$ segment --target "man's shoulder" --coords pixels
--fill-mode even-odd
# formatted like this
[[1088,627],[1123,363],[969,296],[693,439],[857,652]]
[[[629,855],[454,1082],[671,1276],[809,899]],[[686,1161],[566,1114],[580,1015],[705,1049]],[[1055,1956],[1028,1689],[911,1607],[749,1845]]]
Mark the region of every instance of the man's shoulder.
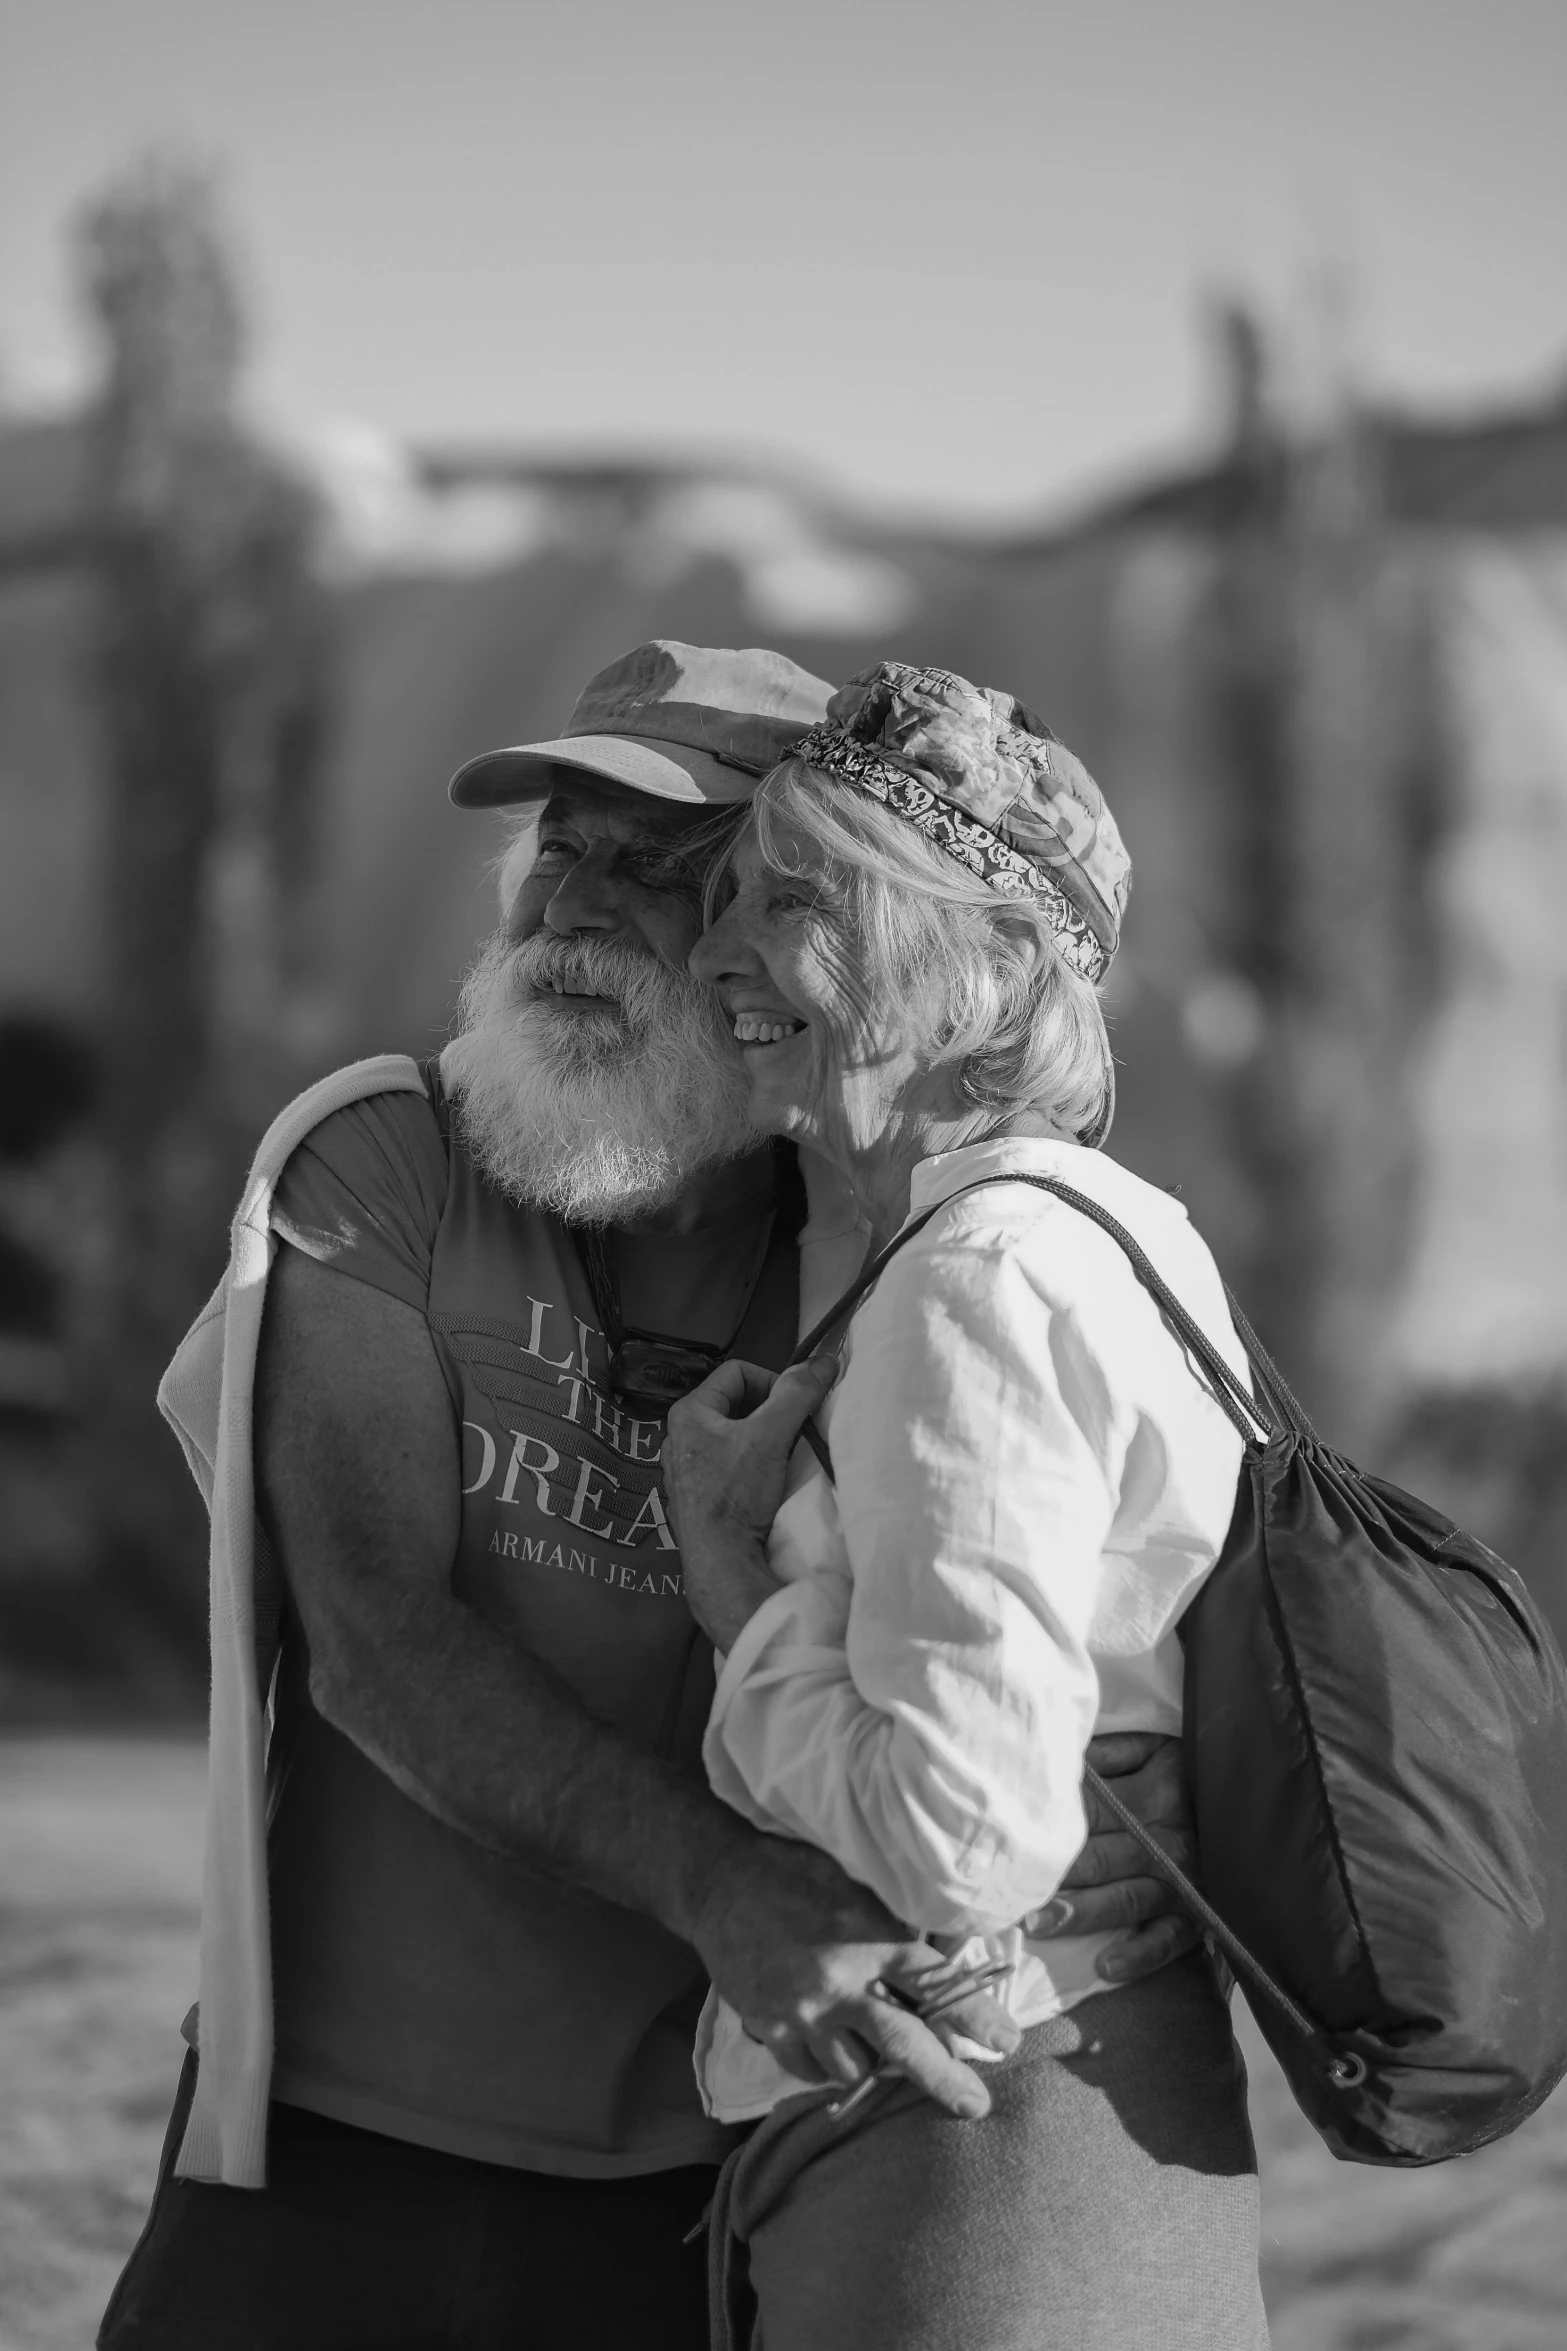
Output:
[[[277,1113],[259,1143],[252,1163],[251,1186],[272,1184],[301,1144],[349,1111],[368,1103],[423,1105],[427,1123],[433,1123],[430,1112],[431,1091],[424,1067],[407,1054],[387,1053],[350,1063],[321,1077],[298,1094]],[[394,1128],[403,1120],[411,1133],[417,1123],[405,1111],[391,1114]]]
[[450,1191],[446,1142],[420,1066],[405,1056],[388,1056],[332,1074],[296,1102],[275,1131],[287,1147],[275,1171],[269,1203],[272,1230],[305,1254],[422,1306],[428,1293],[431,1255]]
[[351,1165],[382,1163],[392,1168],[416,1168],[421,1174],[438,1177],[443,1190],[451,1145],[443,1115],[424,1087],[374,1091],[324,1102],[319,1116],[300,1134],[295,1150],[305,1148],[334,1164],[344,1160]]

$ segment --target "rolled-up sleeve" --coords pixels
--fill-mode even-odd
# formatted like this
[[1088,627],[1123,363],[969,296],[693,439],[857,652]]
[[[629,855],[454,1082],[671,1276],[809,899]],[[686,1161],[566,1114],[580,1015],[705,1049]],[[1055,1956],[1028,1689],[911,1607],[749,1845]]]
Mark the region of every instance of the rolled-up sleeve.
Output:
[[[722,1671],[705,1753],[714,1787],[759,1824],[795,1834],[825,1849],[908,1923],[936,1932],[986,1931],[1015,1923],[1051,1896],[1084,1838],[1081,1768],[1099,1697],[1088,1640],[1129,1432],[1071,1312],[1045,1295],[1017,1248],[968,1242],[910,1247],[892,1266],[859,1316],[831,1424],[838,1522],[837,1556],[785,1584],[744,1629]],[[820,1481],[816,1505],[825,1531],[833,1510]]]

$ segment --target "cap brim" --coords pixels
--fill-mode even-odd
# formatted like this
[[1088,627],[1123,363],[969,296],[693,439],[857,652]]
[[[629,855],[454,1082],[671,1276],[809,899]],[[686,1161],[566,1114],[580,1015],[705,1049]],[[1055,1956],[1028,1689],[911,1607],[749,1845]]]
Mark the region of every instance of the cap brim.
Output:
[[750,798],[759,778],[697,749],[631,736],[588,735],[488,752],[466,762],[451,780],[448,793],[453,803],[463,808],[491,808],[519,804],[548,796],[560,767],[574,769],[662,800],[695,805],[731,805]]

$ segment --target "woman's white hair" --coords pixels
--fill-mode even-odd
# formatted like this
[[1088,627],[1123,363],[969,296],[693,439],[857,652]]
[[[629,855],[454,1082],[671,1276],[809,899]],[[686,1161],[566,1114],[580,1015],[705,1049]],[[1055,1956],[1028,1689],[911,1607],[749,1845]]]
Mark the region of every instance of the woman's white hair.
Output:
[[[788,759],[766,777],[750,805],[750,821],[761,856],[770,869],[795,879],[824,875],[844,895],[869,989],[883,1003],[906,998],[914,987],[937,983],[939,1051],[960,1063],[959,1088],[976,1107],[1006,1115],[1037,1109],[1091,1148],[1104,1142],[1114,1110],[1114,1067],[1103,1011],[1095,987],[1061,960],[1043,908],[1033,899],[1006,899],[865,794]],[[808,866],[783,838],[786,827],[807,854]]]

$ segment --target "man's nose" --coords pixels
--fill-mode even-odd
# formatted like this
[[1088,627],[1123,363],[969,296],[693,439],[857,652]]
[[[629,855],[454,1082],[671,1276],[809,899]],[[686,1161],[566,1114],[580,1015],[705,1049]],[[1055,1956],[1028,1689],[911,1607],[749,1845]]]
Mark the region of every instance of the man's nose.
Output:
[[612,869],[613,849],[601,852],[591,851],[575,860],[545,904],[543,923],[558,935],[571,936],[587,931],[608,932],[622,928],[621,888]]

